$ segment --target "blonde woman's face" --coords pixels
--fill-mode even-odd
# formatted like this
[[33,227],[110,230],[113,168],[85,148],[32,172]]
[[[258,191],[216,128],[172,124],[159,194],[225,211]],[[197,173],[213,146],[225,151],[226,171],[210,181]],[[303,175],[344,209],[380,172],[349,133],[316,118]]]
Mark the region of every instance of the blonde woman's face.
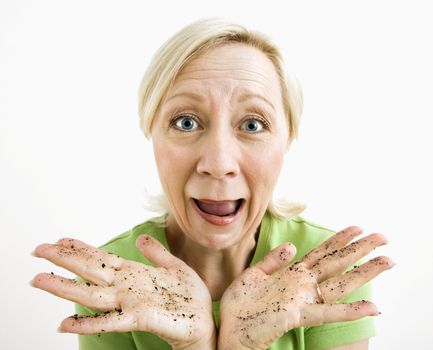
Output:
[[266,210],[281,168],[288,141],[288,126],[284,112],[279,80],[272,62],[259,50],[243,44],[229,44],[207,51],[193,60],[184,67],[163,100],[152,130],[155,157],[161,182],[170,206],[170,211],[182,233],[206,248],[219,249],[227,248],[254,234]]

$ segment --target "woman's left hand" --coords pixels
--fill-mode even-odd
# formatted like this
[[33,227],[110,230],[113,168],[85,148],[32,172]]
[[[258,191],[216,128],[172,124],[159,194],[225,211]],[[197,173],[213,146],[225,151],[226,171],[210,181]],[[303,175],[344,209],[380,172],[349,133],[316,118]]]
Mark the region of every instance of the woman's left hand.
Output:
[[42,273],[33,278],[33,285],[60,297],[76,302],[89,308],[104,311],[92,317],[76,315],[65,319],[60,326],[60,331],[83,334],[95,334],[105,332],[147,331],[157,335],[166,341],[175,349],[214,349],[216,342],[216,332],[213,319],[211,298],[206,286],[199,276],[185,263],[166,250],[161,243],[149,236],[142,235],[137,240],[137,246],[141,253],[159,267],[154,267],[137,262],[127,260],[93,247],[74,239],[63,239],[54,244],[44,244],[37,247],[34,254],[69,270],[85,279],[81,282],[52,274]]
[[378,234],[373,234],[347,245],[353,238],[361,233],[361,229],[357,227],[349,227],[333,236],[308,254],[298,262],[288,265],[286,264],[296,253],[295,247],[289,243],[282,244],[273,250],[260,262],[245,271],[233,282],[223,295],[220,306],[220,327],[218,343],[218,350],[233,349],[267,349],[276,340],[289,330],[304,326],[315,326],[327,323],[348,321],[379,314],[376,308],[371,302],[363,301],[344,304],[335,304],[378,274],[394,265],[388,257],[377,257],[348,272],[342,273],[361,258],[377,247],[386,243],[385,236]]

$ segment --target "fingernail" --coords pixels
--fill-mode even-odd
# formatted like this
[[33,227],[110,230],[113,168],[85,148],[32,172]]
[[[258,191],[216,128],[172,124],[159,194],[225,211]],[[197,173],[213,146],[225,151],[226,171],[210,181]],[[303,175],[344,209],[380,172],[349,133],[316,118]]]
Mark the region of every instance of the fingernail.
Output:
[[150,241],[150,237],[146,234],[141,234],[143,235],[140,235],[139,239],[142,244],[145,243],[149,242]]
[[281,249],[278,255],[278,256],[281,261],[285,261],[289,259],[290,256],[288,250],[286,249]]
[[380,244],[381,246],[384,245],[388,244],[389,242],[386,236],[382,234],[378,234],[382,240],[381,244]]

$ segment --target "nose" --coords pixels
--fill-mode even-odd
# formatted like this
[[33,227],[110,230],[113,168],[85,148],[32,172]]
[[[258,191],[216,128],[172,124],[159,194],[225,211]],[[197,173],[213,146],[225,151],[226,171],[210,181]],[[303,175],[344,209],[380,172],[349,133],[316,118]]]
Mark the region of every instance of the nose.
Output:
[[238,160],[239,148],[235,136],[229,132],[231,131],[219,129],[221,130],[216,130],[203,137],[200,149],[200,157],[196,167],[198,174],[203,175],[210,176],[217,179],[222,179],[226,177],[236,177],[240,171]]

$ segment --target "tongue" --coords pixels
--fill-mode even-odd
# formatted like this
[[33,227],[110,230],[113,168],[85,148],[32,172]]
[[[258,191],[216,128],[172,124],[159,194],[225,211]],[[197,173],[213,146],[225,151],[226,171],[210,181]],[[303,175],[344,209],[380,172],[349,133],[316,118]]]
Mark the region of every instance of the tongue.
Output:
[[238,201],[227,201],[219,203],[212,203],[196,200],[197,206],[203,211],[209,214],[220,216],[224,216],[228,215],[233,214],[236,212]]

